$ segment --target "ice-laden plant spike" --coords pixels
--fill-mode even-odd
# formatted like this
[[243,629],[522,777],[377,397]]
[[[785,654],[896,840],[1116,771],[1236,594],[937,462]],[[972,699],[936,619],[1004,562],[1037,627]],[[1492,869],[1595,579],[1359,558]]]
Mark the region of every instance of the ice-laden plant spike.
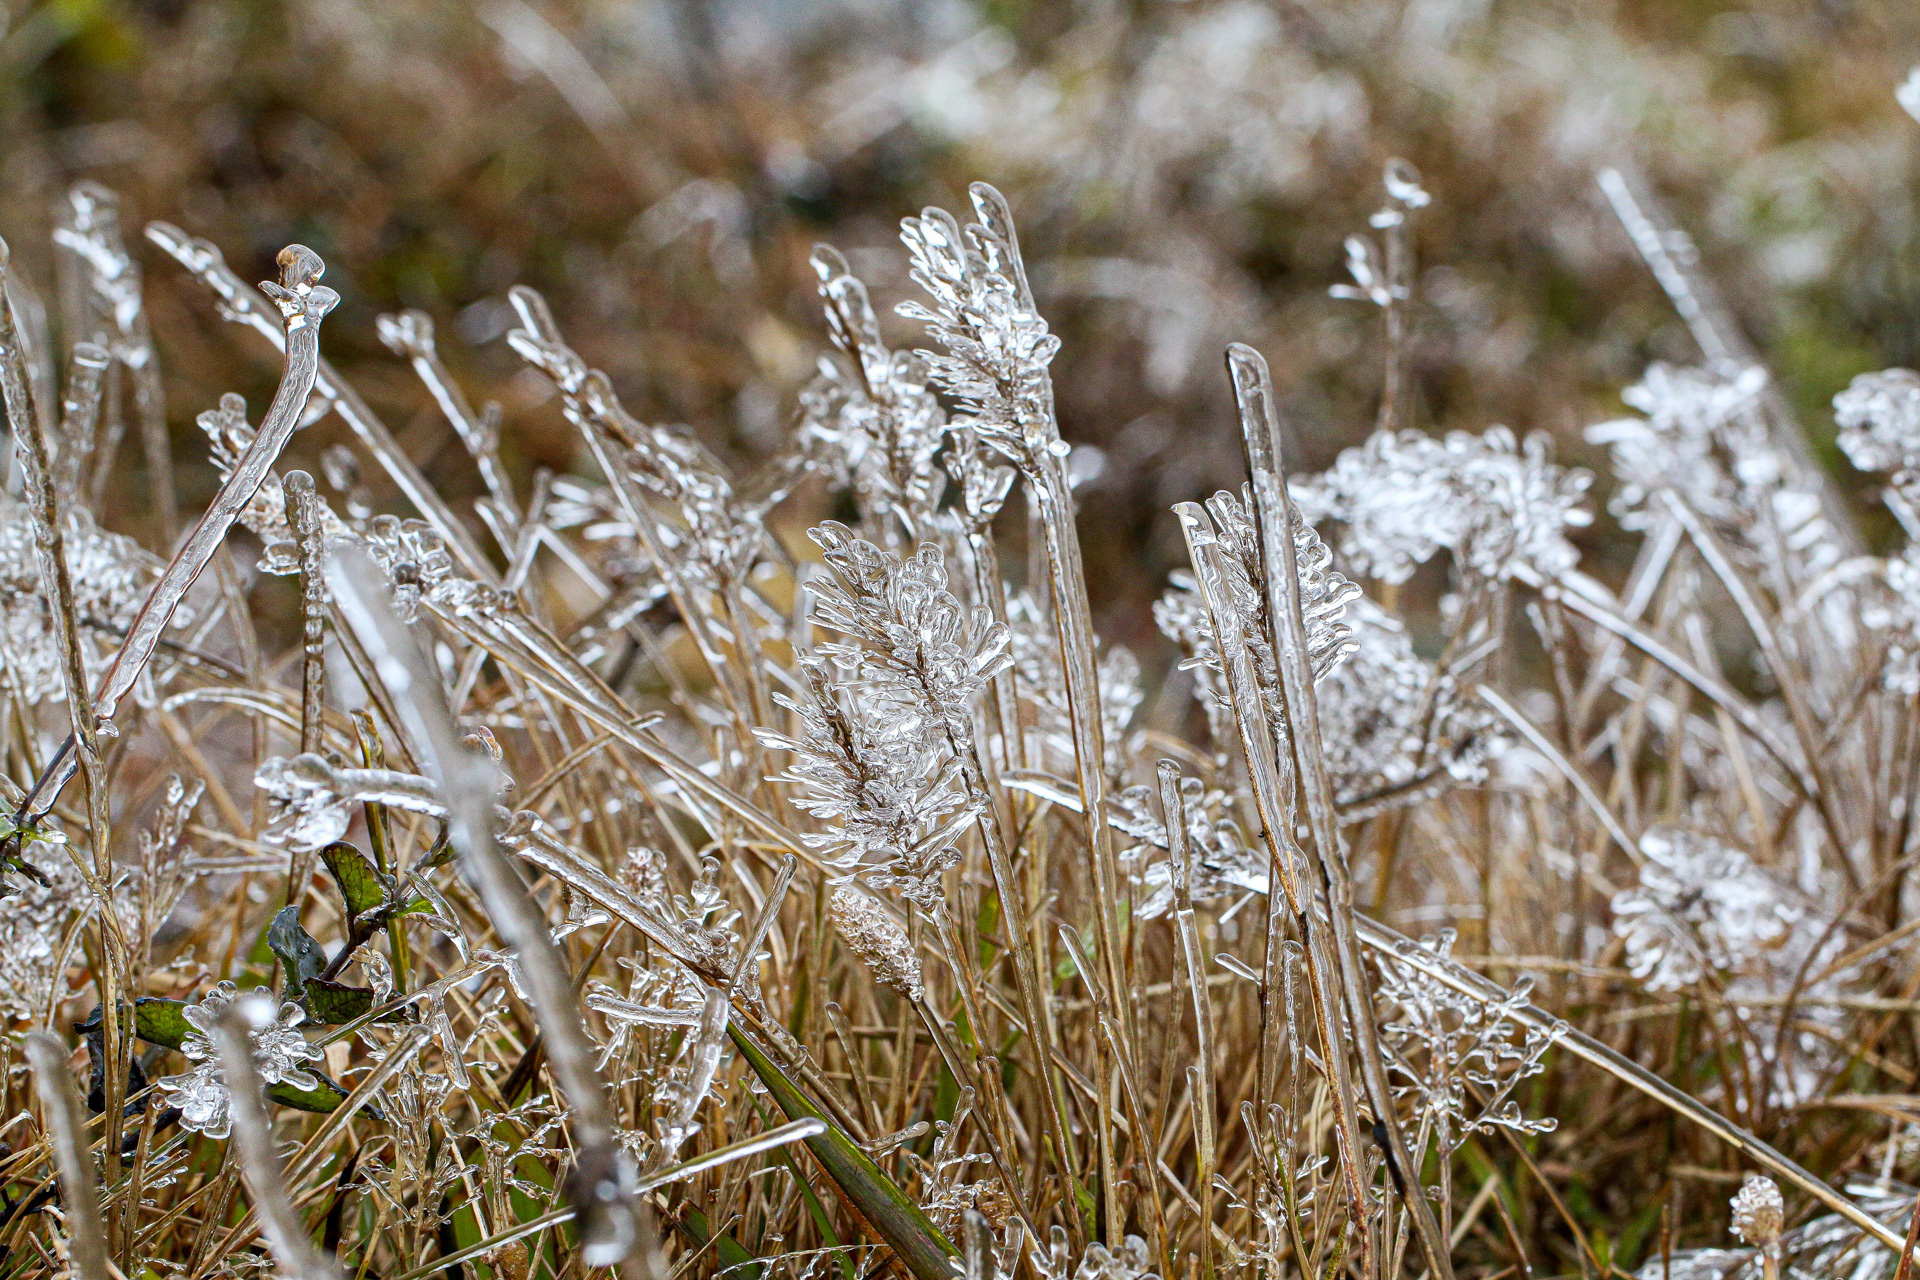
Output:
[[[834,249],[817,249],[820,372],[796,397],[790,446],[739,475],[691,429],[644,421],[568,341],[540,295],[515,288],[508,346],[556,396],[491,405],[463,389],[425,311],[382,317],[377,332],[474,470],[451,500],[320,351],[321,260],[295,245],[257,292],[206,242],[159,223],[147,235],[228,320],[279,351],[281,385],[262,415],[222,388],[194,388],[205,454],[176,450],[158,377],[175,335],[155,329],[112,193],[80,186],[60,211],[61,314],[47,341],[16,269],[0,309],[0,378],[18,482],[0,493],[1,1004],[9,1023],[0,1227],[9,1276],[573,1277],[599,1267],[653,1277],[1107,1280],[1582,1274],[1895,1277],[1914,1209],[1912,820],[1920,795],[1920,548],[1867,555],[1792,441],[1772,376],[1705,320],[1692,267],[1648,192],[1611,170],[1601,186],[1703,345],[1697,361],[1652,366],[1589,437],[1609,462],[1600,502],[1540,433],[1423,420],[1413,226],[1438,193],[1400,161],[1336,291],[1381,320],[1381,412],[1322,473],[1290,470],[1287,394],[1250,346],[1227,351],[1231,403],[1247,470],[1162,517],[1189,554],[1152,616],[1179,656],[1165,671],[1099,634],[1053,375],[1074,353],[1042,316],[1053,274],[1024,258],[1008,199],[976,183],[967,218],[930,208],[902,224],[918,338],[886,338],[867,287]],[[1834,401],[1840,445],[1914,535],[1915,375],[1864,374]],[[517,431],[578,431],[575,471],[521,476]],[[127,477],[211,476],[167,492],[152,525],[103,501]],[[1668,1174],[1743,1188],[1679,1219]],[[1635,551],[1582,562],[1602,532]]]

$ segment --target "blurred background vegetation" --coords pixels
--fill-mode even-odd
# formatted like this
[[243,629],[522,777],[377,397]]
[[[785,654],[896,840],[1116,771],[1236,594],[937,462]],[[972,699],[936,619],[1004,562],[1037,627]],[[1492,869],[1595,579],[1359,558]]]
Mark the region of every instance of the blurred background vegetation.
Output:
[[[1304,465],[1318,466],[1371,430],[1380,381],[1380,320],[1372,308],[1327,296],[1345,277],[1342,244],[1379,204],[1383,161],[1411,159],[1435,198],[1420,220],[1411,366],[1415,426],[1553,431],[1566,459],[1589,460],[1580,429],[1621,412],[1618,393],[1651,360],[1699,357],[1596,190],[1595,167],[1626,159],[1668,199],[1814,440],[1831,453],[1828,399],[1857,371],[1920,361],[1920,128],[1894,105],[1893,89],[1920,54],[1920,7],[1907,0],[1187,0],[154,0],[15,2],[0,38],[0,223],[35,290],[53,296],[45,243],[55,202],[73,180],[93,177],[123,193],[128,228],[162,218],[215,241],[245,278],[260,279],[289,240],[318,249],[345,301],[327,325],[326,350],[451,496],[481,486],[410,371],[378,345],[375,316],[405,306],[427,311],[469,392],[502,403],[511,465],[574,468],[577,439],[504,345],[506,288],[523,281],[547,293],[572,343],[611,374],[636,414],[690,425],[744,467],[778,449],[825,338],[806,258],[816,240],[837,244],[887,305],[909,294],[896,220],[930,202],[961,209],[969,179],[990,179],[1011,197],[1043,306],[1065,343],[1055,367],[1064,432],[1095,462],[1082,493],[1093,588],[1107,637],[1159,653],[1146,604],[1184,554],[1167,507],[1243,475],[1219,353],[1229,339],[1253,341],[1272,359]],[[217,323],[207,298],[156,252],[144,254],[181,466],[205,455],[192,418],[228,388],[263,406],[278,365],[252,336]],[[129,449],[115,518],[139,525],[141,476]],[[1604,518],[1587,534],[1590,565],[1605,574],[1613,544]],[[294,443],[309,467],[336,429],[322,422]]]

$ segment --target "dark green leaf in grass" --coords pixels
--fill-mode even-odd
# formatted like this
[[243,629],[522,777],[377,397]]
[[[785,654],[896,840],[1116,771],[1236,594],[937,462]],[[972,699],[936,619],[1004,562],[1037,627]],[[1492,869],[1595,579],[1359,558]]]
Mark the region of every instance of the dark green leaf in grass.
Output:
[[268,945],[287,973],[286,992],[288,999],[299,999],[307,981],[320,973],[326,966],[326,958],[320,946],[300,924],[298,908],[290,905],[282,909],[273,919],[267,933]]
[[[317,1088],[310,1090],[298,1089],[284,1082],[268,1085],[266,1092],[267,1097],[276,1104],[303,1111],[318,1113],[331,1113],[346,1100],[347,1092],[339,1084],[308,1064],[305,1069],[317,1079]],[[359,1111],[373,1119],[384,1123],[388,1118],[382,1109],[369,1100],[360,1106]]]
[[386,908],[397,895],[397,888],[392,877],[381,872],[368,857],[352,845],[344,842],[333,842],[322,848],[321,857],[341,893],[349,923]]
[[308,1014],[316,1023],[330,1025],[346,1023],[370,1013],[374,1005],[374,994],[371,989],[351,986],[315,977],[305,983],[303,1004]]
[[[307,1067],[319,1083],[314,1090],[300,1090],[284,1082],[269,1085],[266,1092],[269,1099],[278,1104],[299,1110],[318,1113],[327,1113],[336,1109],[346,1099],[346,1092],[326,1075]],[[368,1112],[375,1114],[373,1108],[367,1107]]]
[[[720,1266],[720,1274],[728,1280],[760,1280],[765,1266],[729,1234],[722,1232],[715,1243],[715,1250]],[[702,1212],[690,1207],[685,1209],[677,1224],[696,1247],[704,1246],[713,1236],[708,1220]]]
[[149,1042],[174,1049],[180,1048],[186,1038],[194,1029],[184,1017],[185,1001],[153,997],[142,997],[135,1000],[135,1031],[138,1037]]
[[807,1147],[834,1182],[845,1202],[889,1247],[918,1280],[952,1280],[957,1251],[916,1204],[774,1064],[753,1038],[739,1027],[729,1025],[729,1035],[788,1119],[817,1118],[826,1124],[824,1132],[805,1139]]

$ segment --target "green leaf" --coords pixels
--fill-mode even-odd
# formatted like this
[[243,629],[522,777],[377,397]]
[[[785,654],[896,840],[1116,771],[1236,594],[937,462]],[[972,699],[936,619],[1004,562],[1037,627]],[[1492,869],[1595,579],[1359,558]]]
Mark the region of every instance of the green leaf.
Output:
[[[848,1251],[844,1249],[829,1215],[790,1150],[784,1146],[772,1148],[769,1158],[788,1170],[800,1191],[809,1216],[820,1235],[824,1249],[836,1259],[843,1280],[857,1280],[857,1274]],[[749,1096],[755,1113],[764,1127],[773,1127],[759,1099]]]
[[343,842],[333,842],[322,848],[321,857],[341,893],[349,923],[387,907],[397,895],[397,887],[392,877],[379,871],[370,859],[353,845]]
[[[764,1266],[729,1234],[723,1232],[719,1235],[714,1247],[720,1264],[720,1274],[728,1280],[759,1280],[764,1271]],[[704,1246],[713,1235],[707,1217],[698,1210],[688,1207],[677,1224],[696,1247]]]
[[268,946],[287,972],[286,993],[289,998],[298,1000],[308,980],[316,976],[325,968],[326,958],[319,945],[300,924],[297,906],[288,905],[275,915],[267,932]]
[[827,1124],[824,1132],[805,1139],[806,1145],[835,1184],[844,1202],[895,1254],[919,1280],[953,1280],[951,1261],[959,1253],[915,1203],[773,1063],[756,1041],[740,1027],[730,1024],[727,1031],[741,1054],[760,1077],[769,1093],[789,1119],[818,1118]]
[[195,1030],[184,1017],[185,1001],[153,997],[143,997],[135,999],[135,1031],[138,1038],[173,1049],[180,1048],[186,1037]]
[[[319,1082],[315,1090],[299,1090],[284,1082],[272,1084],[266,1090],[267,1096],[276,1103],[299,1110],[318,1113],[327,1113],[336,1109],[346,1098],[346,1092],[326,1075],[307,1067]],[[367,1107],[368,1113],[374,1113],[373,1107]]]
[[374,994],[371,989],[351,986],[315,977],[305,983],[303,1005],[311,1018],[318,1024],[339,1025],[370,1013],[374,1005]]

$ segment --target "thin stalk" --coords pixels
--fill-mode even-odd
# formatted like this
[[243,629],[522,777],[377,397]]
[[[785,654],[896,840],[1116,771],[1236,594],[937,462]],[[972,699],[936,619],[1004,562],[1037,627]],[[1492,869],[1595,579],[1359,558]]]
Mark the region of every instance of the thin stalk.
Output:
[[34,1085],[40,1101],[45,1130],[52,1145],[61,1188],[72,1271],[77,1280],[109,1280],[113,1273],[108,1260],[107,1235],[94,1168],[85,1133],[85,1115],[76,1092],[65,1047],[49,1032],[34,1032],[28,1035],[25,1048],[34,1073]]
[[[304,246],[290,245],[279,254],[280,282],[263,286],[275,300],[283,322],[287,365],[264,423],[209,507],[151,590],[128,628],[127,638],[97,688],[92,705],[94,717],[110,721],[119,704],[143,673],[181,601],[217,552],[225,536],[291,437],[314,387],[319,365],[318,343],[320,320],[339,302],[336,292],[318,283],[325,266],[319,257]],[[36,782],[16,814],[16,825],[32,822],[48,812],[77,767],[70,743]]]
[[[430,522],[466,571],[483,582],[492,582],[492,566],[472,535],[355,390],[316,352],[316,376],[309,389],[317,391],[385,470],[407,500]],[[160,221],[147,226],[146,237],[179,263],[215,294],[221,318],[248,326],[287,353],[295,331],[277,325],[266,302],[227,266],[218,247],[203,239],[191,238],[178,228]],[[304,396],[297,409],[305,411]]]
[[1404,1197],[1432,1273],[1440,1280],[1452,1280],[1448,1246],[1422,1189],[1398,1120],[1377,1037],[1372,995],[1354,932],[1350,882],[1334,796],[1323,749],[1309,645],[1301,603],[1293,527],[1296,518],[1287,492],[1280,427],[1266,362],[1253,348],[1233,343],[1226,359],[1241,413],[1254,510],[1260,533],[1273,640],[1314,855],[1327,905],[1349,1023],[1377,1134],[1384,1134],[1386,1152],[1413,1185]]
[[1168,858],[1174,895],[1174,918],[1196,1021],[1196,1060],[1189,1073],[1196,1144],[1198,1193],[1202,1223],[1200,1235],[1200,1269],[1202,1280],[1214,1280],[1214,1261],[1210,1229],[1214,1217],[1215,1131],[1217,1108],[1214,1089],[1213,1016],[1207,987],[1204,949],[1196,921],[1190,890],[1189,850],[1184,805],[1181,798],[1179,765],[1166,759],[1157,765],[1162,818],[1168,837]]
[[570,1193],[579,1212],[583,1258],[590,1265],[611,1265],[625,1259],[641,1242],[642,1226],[631,1189],[631,1161],[615,1146],[613,1116],[584,1028],[570,972],[552,941],[549,926],[496,841],[493,816],[499,775],[486,755],[469,749],[458,735],[438,680],[419,654],[411,635],[369,586],[379,581],[378,568],[358,548],[344,547],[329,562],[329,583],[344,615],[357,632],[425,757],[422,761],[438,774],[448,807],[449,837],[480,890],[495,929],[515,949],[549,1062],[569,1104],[576,1153]]
[[[94,974],[104,1010],[121,1008],[119,986],[127,971],[127,940],[114,906],[110,798],[100,750],[100,726],[90,708],[72,576],[64,542],[64,518],[17,321],[4,288],[10,257],[5,241],[0,241],[0,390],[28,500],[36,561],[51,617],[63,675],[73,748],[66,759],[84,771],[92,866],[86,866],[71,846],[67,855],[80,870],[97,902],[101,955]],[[107,1016],[102,1023],[108,1178],[118,1179],[120,1165],[120,1133],[128,1053],[118,1016]]]

